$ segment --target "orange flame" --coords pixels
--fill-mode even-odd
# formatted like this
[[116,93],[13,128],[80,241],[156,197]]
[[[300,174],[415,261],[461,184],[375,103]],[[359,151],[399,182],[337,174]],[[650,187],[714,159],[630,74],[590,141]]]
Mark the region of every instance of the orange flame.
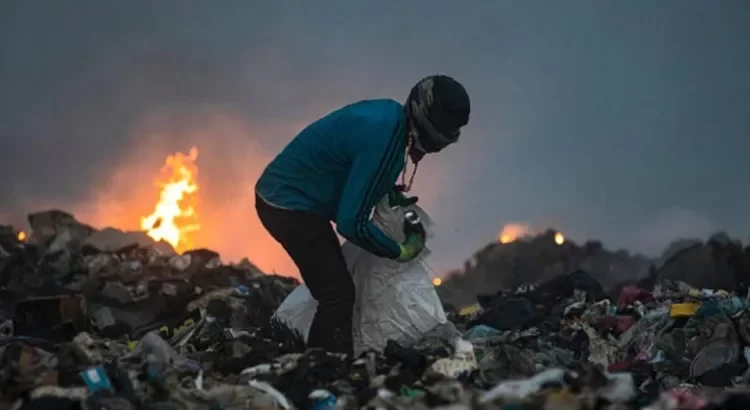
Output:
[[557,245],[563,245],[565,242],[565,238],[563,234],[559,232],[557,232],[554,237],[554,239]]
[[522,224],[513,223],[509,224],[506,224],[501,232],[498,236],[499,242],[505,244],[513,242],[522,237],[532,234],[531,229],[527,226]]
[[437,277],[432,279],[432,284],[437,287],[441,286],[442,284],[442,279]]
[[26,233],[22,231],[20,231],[19,233],[18,231],[17,237],[18,241],[25,241],[27,237]]
[[162,169],[160,177],[154,182],[160,190],[160,198],[154,209],[153,213],[146,217],[141,218],[141,229],[145,230],[150,237],[157,241],[163,240],[169,243],[179,252],[190,249],[192,245],[188,233],[199,230],[198,215],[196,211],[196,198],[195,194],[198,190],[197,176],[198,170],[195,161],[199,152],[196,147],[191,147],[189,155],[178,153],[168,156]]

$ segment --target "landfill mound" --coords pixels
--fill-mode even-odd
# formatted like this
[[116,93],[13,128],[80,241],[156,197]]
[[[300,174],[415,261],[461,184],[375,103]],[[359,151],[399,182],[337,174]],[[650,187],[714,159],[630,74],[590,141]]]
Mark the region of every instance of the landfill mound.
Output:
[[632,254],[625,250],[612,251],[605,249],[600,241],[588,241],[580,245],[564,237],[558,232],[551,229],[539,235],[525,237],[509,242],[494,242],[481,249],[466,262],[462,270],[452,272],[440,290],[441,298],[456,305],[463,305],[472,301],[476,294],[485,292],[489,289],[514,289],[520,286],[538,284],[559,275],[580,269],[589,273],[606,289],[614,287],[625,278],[633,279],[645,277],[656,262],[640,254]]
[[[407,345],[389,341],[382,351],[368,351],[353,359],[305,347],[301,335],[271,317],[299,282],[293,279],[265,274],[247,260],[235,265],[224,264],[217,253],[203,248],[178,254],[166,243],[156,243],[144,234],[113,229],[95,230],[62,211],[47,211],[28,217],[34,233],[26,238],[9,226],[0,226],[0,408],[31,409],[335,409],[371,408],[520,409],[745,409],[750,401],[750,392],[744,388],[750,380],[750,303],[745,285],[750,251],[734,242],[709,241],[714,268],[733,279],[718,283],[732,285],[731,289],[709,289],[694,285],[704,276],[678,273],[682,258],[694,258],[695,247],[675,254],[666,264],[637,283],[618,286],[615,294],[581,265],[565,265],[556,272],[543,271],[517,288],[487,284],[474,303],[448,315],[461,334],[428,331],[421,339]],[[544,236],[536,246],[548,248]],[[520,250],[529,243],[509,244]],[[564,249],[553,243],[549,249]]]
[[438,290],[442,299],[456,306],[473,303],[476,295],[495,289],[514,290],[521,286],[531,286],[547,281],[556,276],[578,270],[585,271],[598,281],[607,292],[615,291],[624,285],[645,282],[647,287],[653,287],[655,281],[666,279],[681,280],[699,288],[720,288],[732,291],[747,288],[750,283],[744,281],[740,273],[750,268],[749,248],[743,249],[740,241],[731,238],[723,232],[715,234],[705,241],[698,239],[678,239],[669,244],[660,258],[649,258],[640,254],[633,254],[625,250],[607,250],[600,241],[590,240],[580,245],[568,239],[561,240],[561,234],[552,229],[539,235],[526,237],[510,242],[493,242],[478,251],[464,265],[463,269],[451,272]]

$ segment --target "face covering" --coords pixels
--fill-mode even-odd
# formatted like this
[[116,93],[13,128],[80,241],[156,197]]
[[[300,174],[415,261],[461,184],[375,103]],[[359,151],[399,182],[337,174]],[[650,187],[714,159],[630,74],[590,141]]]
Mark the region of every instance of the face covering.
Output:
[[[425,154],[438,152],[458,140],[460,133],[460,128],[468,122],[468,98],[465,109],[458,109],[453,102],[461,100],[460,95],[457,91],[465,92],[462,86],[450,78],[439,76],[432,76],[422,80],[413,88],[406,102],[406,114],[410,121],[411,148],[409,153],[413,160],[419,161]],[[450,96],[448,101],[436,100],[435,91],[437,86],[437,92],[441,92],[444,97]]]
[[[457,141],[461,131],[451,131],[451,135],[455,137],[446,139],[438,140],[428,137],[430,132],[438,132],[422,128],[422,130],[415,124],[414,124],[409,136],[411,143],[409,151],[409,156],[415,163],[420,161],[427,153],[435,153],[440,151],[449,145]],[[444,133],[440,133],[441,138]]]

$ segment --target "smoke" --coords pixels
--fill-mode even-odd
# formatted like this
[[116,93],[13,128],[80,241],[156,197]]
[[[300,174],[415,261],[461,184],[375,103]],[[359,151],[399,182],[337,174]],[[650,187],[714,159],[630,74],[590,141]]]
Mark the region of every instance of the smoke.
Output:
[[254,205],[254,184],[272,157],[271,153],[258,142],[257,134],[294,135],[297,131],[294,125],[255,124],[251,127],[237,117],[212,110],[188,114],[152,114],[134,129],[128,149],[101,172],[107,175],[99,185],[91,187],[90,194],[67,208],[80,220],[97,227],[112,226],[128,230],[138,230],[140,217],[150,214],[158,198],[159,189],[153,183],[166,156],[178,151],[187,153],[191,146],[196,146],[199,151],[197,162],[199,191],[197,208],[201,229],[191,237],[196,247],[204,247],[218,251],[225,261],[237,261],[245,256],[265,271],[294,276],[298,275],[297,269],[281,247],[267,233],[256,216]]
[[636,240],[634,248],[646,254],[657,256],[661,254],[670,242],[679,239],[691,238],[708,239],[708,237],[719,228],[707,216],[695,211],[676,206],[666,209],[640,226],[635,236]]
[[[158,195],[152,183],[168,154],[199,147],[201,244],[221,252],[227,260],[248,256],[266,270],[296,271],[255,220],[250,188],[263,166],[306,124],[333,109],[358,99],[386,97],[402,99],[416,80],[429,73],[448,73],[464,83],[472,98],[472,118],[460,144],[425,160],[417,175],[414,194],[437,223],[432,259],[435,268],[453,267],[496,236],[503,222],[527,221],[536,232],[554,227],[575,241],[598,237],[606,243],[657,255],[674,236],[704,236],[718,226],[747,231],[747,197],[743,177],[747,172],[746,60],[742,40],[747,37],[746,11],[708,5],[676,11],[644,4],[623,14],[581,5],[561,7],[551,20],[548,8],[525,3],[490,2],[470,8],[447,0],[427,9],[420,4],[362,6],[361,2],[333,1],[323,6],[300,2],[227,2],[219,8],[205,2],[166,1],[90,2],[76,9],[60,2],[15,2],[0,18],[0,222],[23,227],[26,213],[49,208],[68,210],[87,223],[137,229],[139,218],[150,213]],[[680,45],[700,42],[689,65]],[[457,30],[445,30],[445,24],[413,24],[417,21],[446,21]],[[674,203],[684,207],[657,215],[661,206]],[[618,36],[590,34],[616,29]],[[717,145],[711,135],[722,135]]]
[[[274,48],[260,47],[232,57],[214,60],[202,59],[184,50],[168,50],[155,44],[143,47],[129,43],[117,54],[105,54],[61,86],[43,121],[29,120],[23,124],[34,124],[2,139],[19,149],[0,150],[0,168],[14,172],[7,195],[0,202],[0,221],[25,229],[26,213],[55,208],[71,212],[81,221],[97,227],[113,226],[124,230],[139,230],[140,218],[151,213],[160,193],[153,183],[167,155],[177,152],[187,153],[192,145],[198,148],[200,232],[193,237],[195,245],[218,251],[226,261],[235,261],[247,257],[265,271],[297,276],[297,269],[280,246],[266,233],[255,215],[253,187],[264,168],[275,154],[308,123],[343,104],[373,95],[361,90],[378,84],[378,79],[368,78],[368,72],[351,66],[334,69],[308,64],[305,77],[296,76],[288,56]],[[382,95],[398,95],[413,80],[404,78],[403,84],[380,84]],[[427,182],[417,191],[423,204],[436,196],[438,189]],[[427,160],[415,179],[428,182],[432,165]],[[63,96],[75,96],[74,101],[63,100]]]

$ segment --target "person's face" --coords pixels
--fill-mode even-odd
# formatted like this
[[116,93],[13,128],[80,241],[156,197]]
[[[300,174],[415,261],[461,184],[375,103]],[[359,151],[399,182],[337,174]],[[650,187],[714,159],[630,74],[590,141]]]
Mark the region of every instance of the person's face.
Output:
[[461,128],[446,132],[442,134],[449,138],[452,142],[445,144],[437,144],[433,139],[426,137],[426,132],[424,131],[420,132],[417,126],[412,125],[410,128],[410,137],[414,141],[408,154],[415,163],[422,159],[427,154],[438,153],[450,145],[458,141],[460,134],[460,129]]

